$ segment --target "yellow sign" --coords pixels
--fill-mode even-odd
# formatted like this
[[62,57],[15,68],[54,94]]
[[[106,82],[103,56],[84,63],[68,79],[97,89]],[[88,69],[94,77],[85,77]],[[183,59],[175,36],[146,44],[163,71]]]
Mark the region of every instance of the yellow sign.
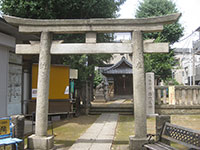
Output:
[[4,119],[0,120],[0,136],[3,135],[11,134],[10,133],[10,123],[9,119]]
[[169,105],[175,105],[175,86],[169,86]]
[[[53,100],[64,99],[69,99],[69,93],[65,93],[67,85],[69,88],[69,66],[53,65],[51,65],[50,73],[50,77],[49,94],[49,99]],[[33,64],[32,69],[32,98],[35,99],[36,99],[37,95],[37,88],[38,70],[38,65],[34,64]]]

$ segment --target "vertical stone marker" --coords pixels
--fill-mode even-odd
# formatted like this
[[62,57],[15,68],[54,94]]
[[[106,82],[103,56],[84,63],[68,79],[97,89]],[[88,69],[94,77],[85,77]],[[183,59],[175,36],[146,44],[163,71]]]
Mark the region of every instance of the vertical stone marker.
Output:
[[154,79],[154,74],[153,72],[150,72],[146,73],[146,104],[147,102],[146,106],[147,112],[147,116],[155,115],[155,94]]

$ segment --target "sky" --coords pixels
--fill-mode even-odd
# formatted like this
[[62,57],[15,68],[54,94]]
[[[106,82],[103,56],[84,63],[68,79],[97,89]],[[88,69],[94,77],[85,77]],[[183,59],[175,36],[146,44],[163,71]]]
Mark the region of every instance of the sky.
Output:
[[[200,0],[171,0],[175,3],[178,10],[178,11],[182,13],[182,15],[179,21],[182,25],[184,28],[184,35],[179,41],[183,40],[183,41],[182,42],[178,42],[173,45],[173,47],[183,48],[192,47],[192,41],[194,41],[198,39],[199,38],[199,34],[197,32],[193,34],[189,38],[185,38],[187,37],[200,26]],[[126,0],[126,2],[122,5],[119,13],[120,17],[118,18],[135,18],[135,13],[140,1],[143,1],[141,0]],[[182,39],[186,39],[184,40]]]

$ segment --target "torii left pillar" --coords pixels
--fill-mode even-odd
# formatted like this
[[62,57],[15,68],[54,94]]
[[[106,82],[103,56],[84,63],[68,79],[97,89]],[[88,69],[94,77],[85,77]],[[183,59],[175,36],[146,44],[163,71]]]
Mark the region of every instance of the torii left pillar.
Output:
[[132,37],[133,49],[132,47],[133,53],[133,71],[134,75],[133,78],[134,88],[133,86],[134,94],[134,109],[135,129],[135,136],[130,136],[129,139],[129,149],[132,150],[142,150],[143,148],[143,144],[147,142],[147,136],[146,138],[147,132],[146,112],[146,95],[145,88],[146,90],[145,83],[145,78],[144,63],[144,59],[143,52],[144,54],[143,43],[142,32],[137,30],[132,32]]
[[41,34],[40,43],[39,62],[38,78],[37,89],[38,89],[37,94],[37,98],[36,117],[36,127],[35,134],[31,136],[29,136],[28,141],[28,149],[39,149],[46,150],[51,149],[54,147],[53,140],[53,135],[49,136],[47,134],[47,130],[48,126],[47,121],[48,123],[48,106],[49,86],[49,76],[51,60],[50,50],[52,41],[52,36],[50,32],[42,32]]

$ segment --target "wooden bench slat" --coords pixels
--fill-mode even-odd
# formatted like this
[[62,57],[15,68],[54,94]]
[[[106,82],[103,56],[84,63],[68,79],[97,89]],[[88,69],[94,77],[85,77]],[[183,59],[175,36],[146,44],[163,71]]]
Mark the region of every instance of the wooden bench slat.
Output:
[[175,148],[171,147],[170,146],[160,142],[159,142],[152,144],[147,144],[143,146],[151,150],[177,150]]

